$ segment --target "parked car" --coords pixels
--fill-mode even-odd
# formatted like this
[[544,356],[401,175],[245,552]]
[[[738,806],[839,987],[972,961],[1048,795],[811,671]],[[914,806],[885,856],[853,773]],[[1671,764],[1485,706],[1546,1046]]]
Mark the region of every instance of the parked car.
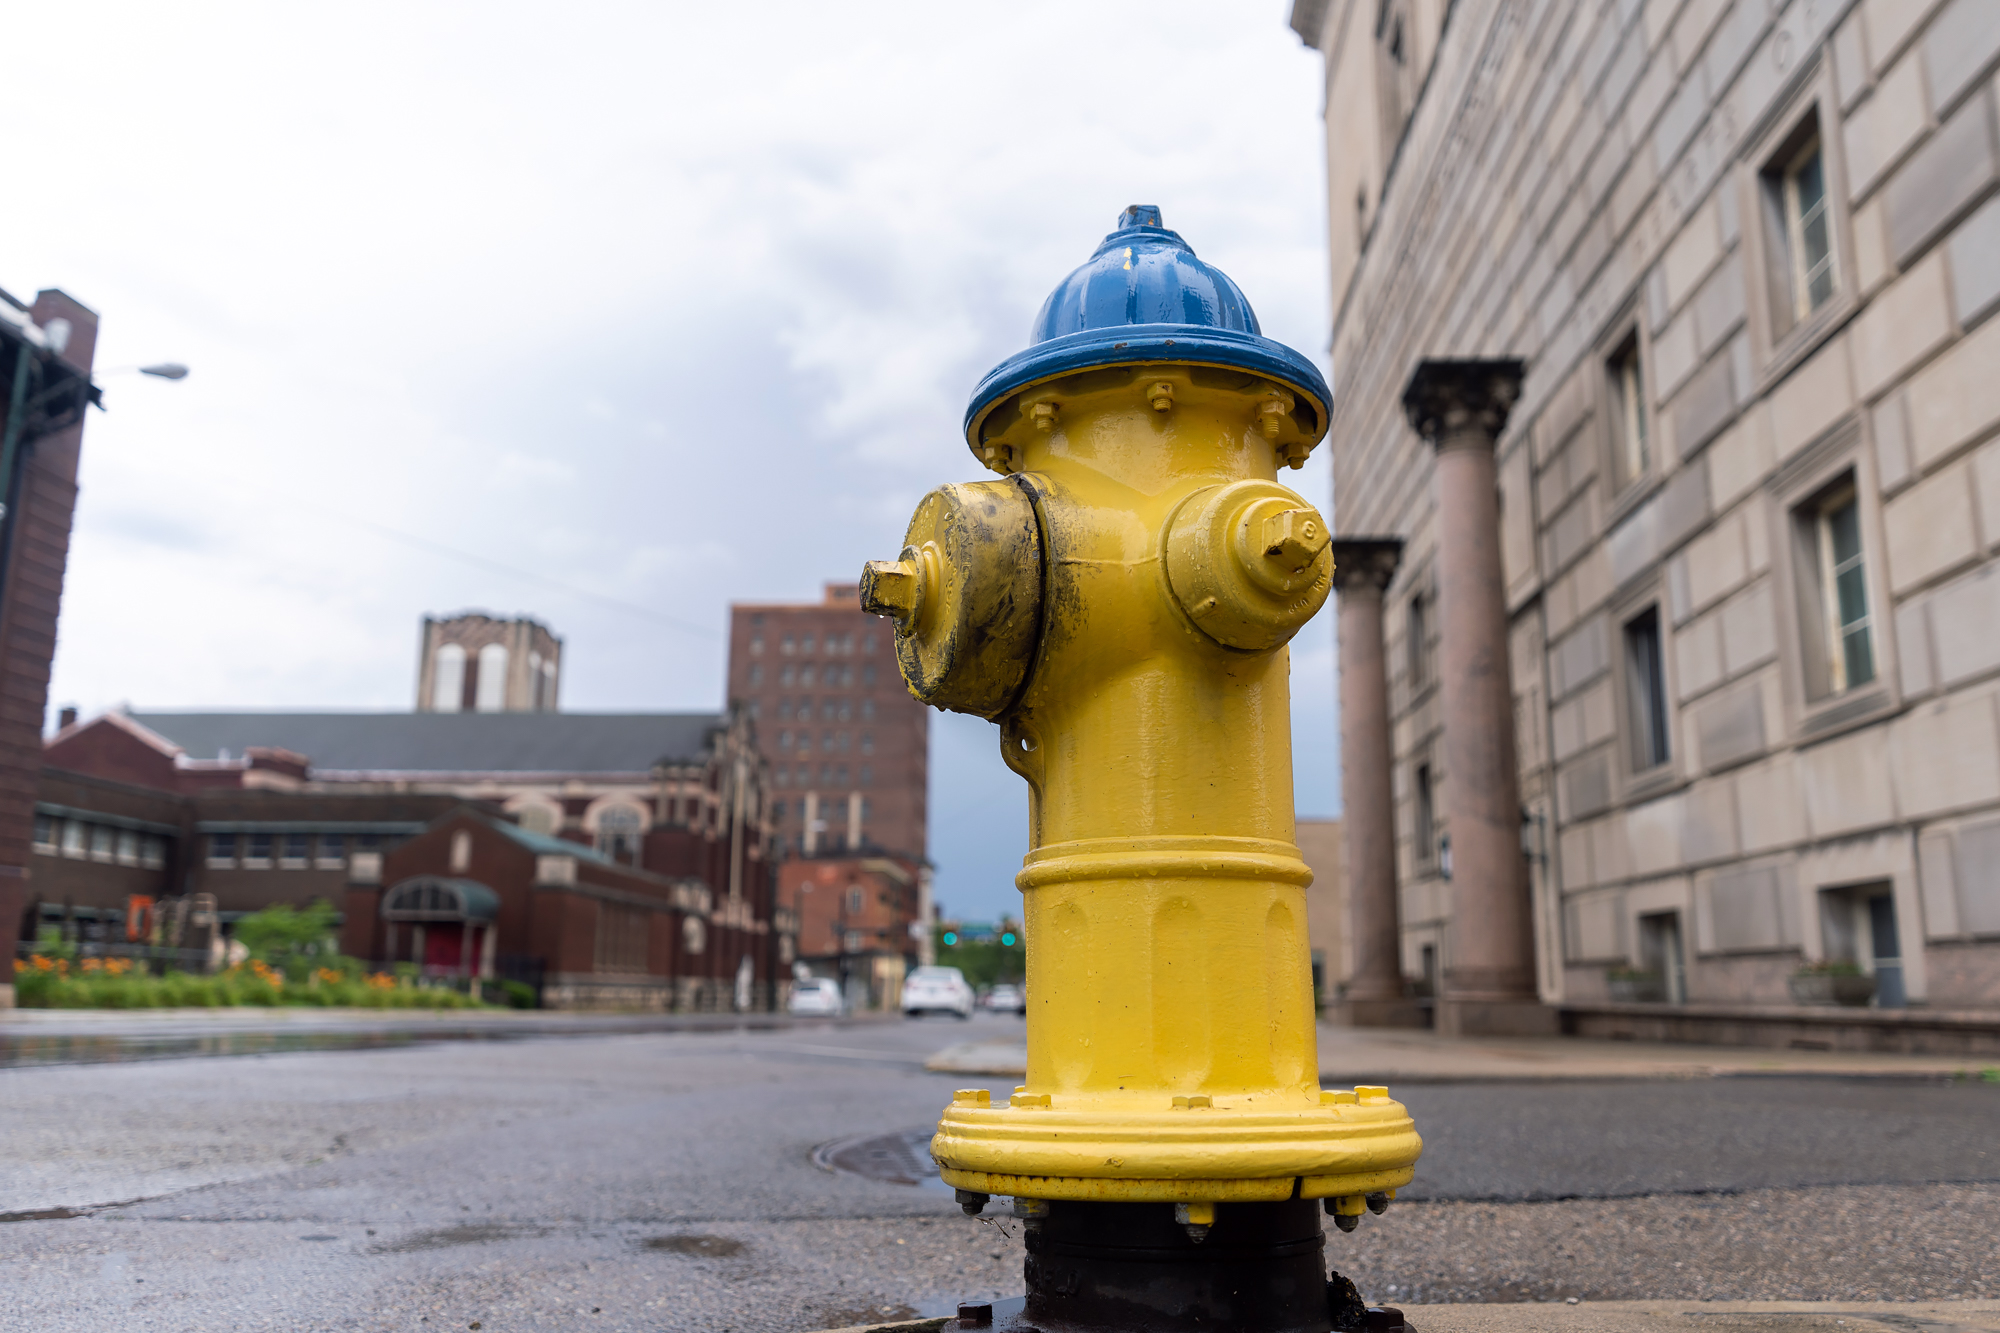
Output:
[[999,983],[992,987],[985,997],[985,1005],[990,1011],[1019,1014],[1024,1014],[1026,1005],[1025,995],[1021,988],[1009,983]]
[[902,1008],[906,1015],[915,1016],[929,1012],[952,1013],[961,1019],[970,1019],[974,1006],[974,992],[958,968],[940,966],[919,967],[910,974],[903,989]]
[[795,983],[788,1005],[788,1011],[795,1015],[841,1015],[844,1009],[839,983],[835,980],[824,978],[809,978]]

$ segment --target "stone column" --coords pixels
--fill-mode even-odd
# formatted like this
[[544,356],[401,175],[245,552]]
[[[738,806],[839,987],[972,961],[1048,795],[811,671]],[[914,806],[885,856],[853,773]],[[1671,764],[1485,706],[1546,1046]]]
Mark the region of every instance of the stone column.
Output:
[[1422,1008],[1406,996],[1401,964],[1391,740],[1383,598],[1398,566],[1403,545],[1400,538],[1349,538],[1333,542],[1334,584],[1338,601],[1339,672],[1344,851],[1349,935],[1355,966],[1337,1013],[1351,1026],[1423,1026]]
[[1436,449],[1440,665],[1439,677],[1446,807],[1453,876],[1437,1027],[1454,1035],[1553,1033],[1555,1012],[1538,1001],[1529,887],[1520,839],[1520,806],[1503,567],[1501,562],[1495,445],[1519,392],[1524,366],[1518,359],[1420,362],[1403,397],[1411,426]]

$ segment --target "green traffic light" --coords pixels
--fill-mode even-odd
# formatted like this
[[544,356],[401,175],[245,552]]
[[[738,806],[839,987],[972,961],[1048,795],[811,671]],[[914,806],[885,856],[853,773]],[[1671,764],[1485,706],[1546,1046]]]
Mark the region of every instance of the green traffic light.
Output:
[[1016,936],[1010,932],[1002,935],[1001,940],[1003,946],[1012,947],[1016,942]]
[[945,932],[942,937],[942,943],[947,946],[954,946],[957,942],[957,937],[955,933],[951,932]]

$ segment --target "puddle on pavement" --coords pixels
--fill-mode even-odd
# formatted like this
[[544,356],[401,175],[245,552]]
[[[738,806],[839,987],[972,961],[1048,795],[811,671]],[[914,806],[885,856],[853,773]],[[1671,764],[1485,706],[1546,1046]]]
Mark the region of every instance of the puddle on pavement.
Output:
[[537,1238],[547,1234],[548,1228],[492,1224],[468,1224],[422,1231],[371,1246],[368,1252],[376,1254],[407,1253],[525,1238]]
[[745,1248],[744,1242],[733,1238],[703,1234],[682,1234],[651,1237],[642,1242],[643,1248],[713,1258],[728,1257],[740,1254]]

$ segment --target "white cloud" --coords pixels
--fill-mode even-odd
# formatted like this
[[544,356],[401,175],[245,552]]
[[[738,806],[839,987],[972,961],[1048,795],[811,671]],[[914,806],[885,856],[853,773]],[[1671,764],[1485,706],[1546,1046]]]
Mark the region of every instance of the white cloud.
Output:
[[[722,626],[728,601],[803,598],[897,546],[910,506],[930,485],[980,476],[958,430],[975,379],[1023,344],[1030,316],[1129,202],[1147,202],[1246,289],[1270,334],[1318,356],[1327,328],[1319,64],[1285,26],[1289,3],[1097,5],[1023,0],[1006,14],[921,3],[709,5],[462,3],[361,0],[334,10],[219,1],[194,8],[80,0],[9,14],[10,179],[36,182],[36,208],[10,211],[2,281],[18,292],[59,285],[104,314],[101,366],[183,359],[195,372],[178,386],[113,376],[107,413],[91,420],[52,702],[399,707],[411,697],[417,618],[467,605],[539,613],[570,640],[564,702],[573,707],[709,707],[721,694],[720,637],[677,633],[666,621]],[[935,846],[946,896],[999,910],[1012,872],[949,794],[1011,784],[994,753],[965,739],[938,750]],[[1301,726],[1325,726],[1323,673],[1329,656],[1302,646],[1294,668]],[[1330,809],[1328,765],[1301,760],[1302,809]],[[382,528],[483,557],[484,564],[412,545]],[[1289,479],[1324,497],[1319,463]],[[656,610],[639,618],[566,588]]]

